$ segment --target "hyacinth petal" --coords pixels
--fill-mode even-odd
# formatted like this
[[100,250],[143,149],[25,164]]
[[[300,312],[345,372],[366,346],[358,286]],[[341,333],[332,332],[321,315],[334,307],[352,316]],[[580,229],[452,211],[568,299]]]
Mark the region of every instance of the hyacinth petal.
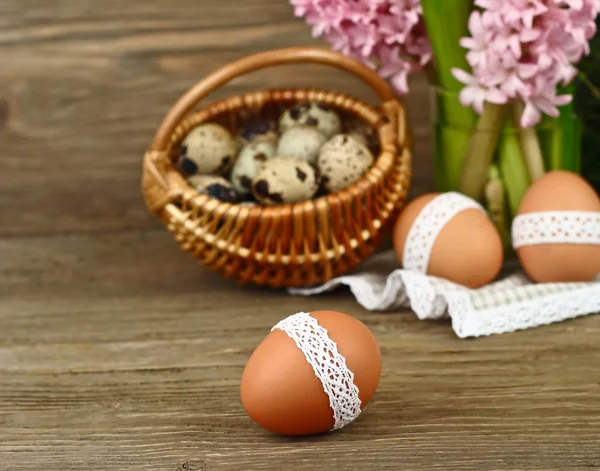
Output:
[[501,90],[508,96],[512,98],[522,95],[528,95],[528,89],[524,82],[519,79],[516,74],[513,73],[512,75],[508,76],[506,80],[501,83],[500,86]]
[[522,56],[521,48],[521,44],[517,35],[511,35],[509,38],[508,42],[508,46],[512,53],[513,53],[514,57],[518,58]]
[[569,6],[571,8],[578,10],[582,9],[584,4],[583,0],[565,0],[566,2]]
[[325,24],[317,24],[312,27],[312,37],[314,38],[318,38],[325,34],[328,28]]
[[485,52],[477,51],[469,51],[466,56],[468,62],[471,67],[475,69],[479,68],[483,68],[487,67],[487,55]]
[[459,99],[462,105],[466,107],[471,106],[478,114],[482,114],[484,109],[484,105],[486,92],[482,89],[475,86],[468,86],[462,89],[459,95]]
[[475,0],[475,5],[481,8],[486,9],[497,9],[499,2],[500,4],[500,0]]
[[561,75],[563,77],[562,82],[564,85],[568,84],[576,77],[578,73],[577,69],[569,65],[567,68],[563,69]]
[[484,94],[476,93],[475,94],[473,102],[473,108],[479,115],[483,114],[484,110],[485,96]]
[[464,107],[468,107],[472,105],[473,101],[473,96],[472,91],[470,87],[464,87],[459,94],[459,100]]
[[497,88],[493,87],[493,88],[488,89],[486,97],[487,101],[488,101],[495,104],[503,104],[507,103],[508,99],[508,97],[503,93],[499,90]]
[[526,43],[534,41],[538,39],[542,34],[541,30],[537,29],[526,29],[520,33],[519,37],[521,41]]
[[529,79],[535,76],[538,72],[538,66],[535,64],[520,64],[519,69],[519,77],[522,79]]
[[548,68],[552,66],[553,62],[552,58],[549,55],[545,54],[539,54],[537,64],[539,68],[543,70]]
[[559,112],[558,108],[550,101],[546,99],[539,99],[535,102],[539,110],[552,117],[558,117],[560,113]]
[[560,95],[555,97],[553,101],[556,106],[563,106],[571,103],[573,99],[573,95],[568,95],[564,94],[566,95]]
[[404,70],[392,76],[390,82],[392,86],[398,93],[403,94],[408,91],[408,70]]
[[460,39],[459,43],[463,48],[468,49],[474,49],[477,47],[477,43],[474,39],[469,37],[465,37]]
[[532,28],[533,26],[534,16],[532,13],[528,12],[526,12],[525,14],[524,12],[522,19],[523,23],[526,27],[527,28]]
[[474,77],[470,74],[463,70],[458,68],[452,68],[451,71],[452,75],[460,82],[467,85],[474,84],[476,81]]
[[521,127],[528,128],[537,124],[538,124],[541,119],[541,114],[537,108],[530,102],[526,102],[526,105],[521,117]]
[[482,19],[481,15],[478,11],[474,11],[469,18],[468,26],[469,30],[474,37],[480,37],[485,34],[485,30],[482,24]]

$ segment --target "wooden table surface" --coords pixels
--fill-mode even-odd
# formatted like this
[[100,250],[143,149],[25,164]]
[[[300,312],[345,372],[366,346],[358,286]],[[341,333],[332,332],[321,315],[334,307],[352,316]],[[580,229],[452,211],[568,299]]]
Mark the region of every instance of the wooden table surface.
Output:
[[[458,340],[447,322],[419,322],[410,312],[377,314],[363,311],[344,290],[317,298],[297,299],[277,290],[241,289],[210,274],[180,250],[166,230],[146,212],[139,190],[141,156],[168,107],[193,83],[222,63],[272,47],[317,44],[284,0],[77,0],[2,0],[0,12],[0,470],[299,470],[334,469],[551,470],[600,469],[600,315],[527,331],[475,340]],[[372,329],[380,343],[384,361],[382,379],[374,400],[354,424],[335,434],[303,439],[279,438],[260,429],[247,418],[239,401],[239,379],[249,355],[275,322],[293,312],[330,308],[356,315]],[[311,85],[340,89],[372,101],[372,95],[356,80],[322,67],[290,67],[270,70],[239,79],[214,95],[220,97],[248,89],[287,85]],[[413,195],[430,189],[431,162],[425,82],[417,78],[407,101],[416,142]]]

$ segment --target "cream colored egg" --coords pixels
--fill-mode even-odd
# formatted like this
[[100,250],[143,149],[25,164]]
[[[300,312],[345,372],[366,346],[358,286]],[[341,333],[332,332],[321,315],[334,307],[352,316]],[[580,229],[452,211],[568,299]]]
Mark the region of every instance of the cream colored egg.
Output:
[[315,127],[309,126],[297,126],[290,129],[283,133],[278,143],[277,150],[277,155],[290,156],[305,160],[311,164],[316,164],[320,149],[327,140],[324,134]]
[[336,192],[348,187],[355,183],[367,172],[374,162],[374,157],[368,148],[359,141],[351,136],[346,134],[338,134],[325,143],[321,148],[318,159],[318,164],[323,186],[329,192]]
[[314,196],[318,188],[318,180],[314,168],[304,160],[286,156],[277,156],[267,161],[257,173],[252,184],[252,192],[257,201],[265,205],[273,206],[281,204],[296,203],[309,200]]
[[256,139],[243,147],[240,152],[231,172],[230,179],[232,187],[238,195],[245,197],[251,194],[251,190],[252,182],[259,170],[263,168],[268,159],[274,157],[276,153],[276,149],[274,144],[268,140]]
[[317,102],[308,102],[306,103],[300,103],[285,111],[280,118],[279,123],[280,132],[284,132],[296,126],[313,126],[323,133],[328,139],[341,132],[341,121],[337,113],[328,106]]
[[235,160],[237,152],[237,143],[229,131],[221,125],[214,123],[206,123],[193,128],[183,140],[180,151],[181,167],[184,172],[189,175],[198,174],[217,174],[222,175],[226,174],[233,164]]

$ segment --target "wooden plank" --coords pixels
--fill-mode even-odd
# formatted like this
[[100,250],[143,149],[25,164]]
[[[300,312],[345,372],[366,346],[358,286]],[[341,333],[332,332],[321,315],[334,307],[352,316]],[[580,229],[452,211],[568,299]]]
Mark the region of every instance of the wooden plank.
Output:
[[[343,291],[314,298],[293,298],[282,292],[253,289],[238,290],[195,264],[159,231],[148,233],[124,233],[107,236],[82,235],[4,240],[0,246],[2,296],[0,308],[0,461],[3,469],[22,470],[40,467],[46,470],[105,469],[175,469],[186,462],[206,463],[207,469],[397,469],[399,461],[409,469],[579,469],[599,463],[597,440],[600,429],[599,318],[594,316],[523,332],[468,341],[456,339],[447,322],[420,322],[410,313],[370,313],[363,310]],[[384,359],[383,376],[374,400],[355,424],[336,434],[297,440],[275,437],[261,430],[247,418],[239,402],[239,381],[246,359],[275,322],[295,311],[334,308],[357,316],[372,329],[380,343]]]

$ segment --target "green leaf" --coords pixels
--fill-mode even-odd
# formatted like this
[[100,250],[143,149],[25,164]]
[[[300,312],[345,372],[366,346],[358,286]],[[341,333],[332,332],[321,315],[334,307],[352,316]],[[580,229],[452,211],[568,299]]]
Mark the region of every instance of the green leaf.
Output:
[[423,15],[428,35],[432,48],[438,75],[439,84],[444,90],[456,92],[461,90],[464,85],[455,79],[451,72],[453,66],[469,72],[470,67],[466,59],[466,51],[459,43],[461,38],[469,36],[468,21],[473,8],[473,0],[421,0]]
[[435,77],[432,84],[435,88],[435,127],[433,131],[436,138],[436,166],[437,188],[443,191],[456,190],[463,162],[469,150],[471,130],[474,130],[477,119],[476,113],[471,108],[463,107],[457,96],[465,85],[455,79],[451,72],[452,67],[470,71],[470,67],[466,60],[466,51],[459,43],[461,38],[469,36],[468,20],[473,8],[473,0],[421,0],[424,20],[434,57],[435,69]]

